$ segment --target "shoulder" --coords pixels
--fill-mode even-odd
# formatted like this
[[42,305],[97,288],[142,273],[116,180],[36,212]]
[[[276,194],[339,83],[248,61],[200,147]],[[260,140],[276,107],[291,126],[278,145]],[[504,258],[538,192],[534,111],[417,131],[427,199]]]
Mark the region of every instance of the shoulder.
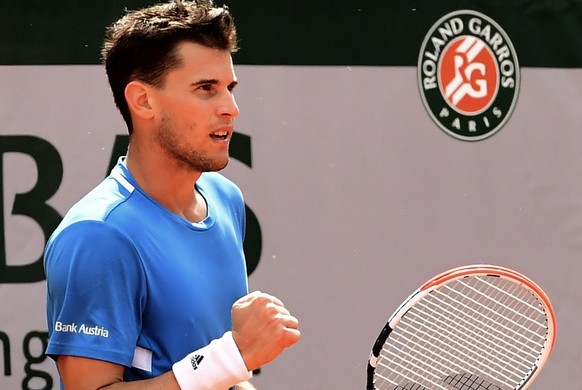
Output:
[[109,217],[110,213],[121,205],[127,202],[133,193],[124,188],[116,181],[110,177],[108,177],[76,203],[72,206],[63,219],[60,227],[62,228],[80,221],[104,221]]
[[[91,267],[99,265],[111,264],[121,260],[125,262],[132,258],[137,258],[137,250],[132,240],[118,227],[100,220],[80,220],[61,227],[55,231],[48,241],[45,251],[45,266],[49,266],[52,261],[63,261],[68,263],[81,262]],[[98,264],[94,261],[98,259]]]
[[89,220],[82,220],[69,225],[52,235],[47,244],[44,254],[44,268],[49,289],[52,293],[63,292],[70,288],[73,292],[75,287],[82,291],[99,291],[101,282],[108,280],[108,284],[111,289],[121,286],[140,285],[144,279],[145,275],[137,249],[131,239],[117,228],[103,221]]
[[121,223],[125,218],[110,218],[115,213],[122,213],[131,193],[122,191],[114,180],[107,178],[72,207],[67,213],[57,228],[52,234],[47,243],[45,258],[56,257],[76,258],[80,254],[86,256],[92,252],[102,254],[107,257],[113,253],[127,253],[134,250],[133,245]]

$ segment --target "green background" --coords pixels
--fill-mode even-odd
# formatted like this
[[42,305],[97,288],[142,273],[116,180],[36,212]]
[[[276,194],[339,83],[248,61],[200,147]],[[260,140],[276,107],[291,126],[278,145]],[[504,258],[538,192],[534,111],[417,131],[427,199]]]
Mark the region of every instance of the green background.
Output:
[[[424,36],[433,24],[446,13],[460,9],[470,9],[484,13],[496,21],[506,32],[514,44],[521,67],[582,67],[582,0],[339,0],[225,0],[216,2],[228,4],[235,17],[239,33],[241,50],[234,58],[237,64],[264,65],[331,65],[416,66],[418,52]],[[56,1],[26,0],[1,0],[0,11],[0,65],[97,64],[105,27],[124,13],[124,9],[136,9],[156,2],[135,0],[64,0]]]

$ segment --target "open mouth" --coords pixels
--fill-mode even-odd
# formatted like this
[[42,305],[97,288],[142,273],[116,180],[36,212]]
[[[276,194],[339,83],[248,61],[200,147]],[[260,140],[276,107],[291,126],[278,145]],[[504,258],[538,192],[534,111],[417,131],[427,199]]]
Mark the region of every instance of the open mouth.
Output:
[[215,140],[227,140],[229,135],[230,134],[226,131],[218,131],[210,134],[210,137]]

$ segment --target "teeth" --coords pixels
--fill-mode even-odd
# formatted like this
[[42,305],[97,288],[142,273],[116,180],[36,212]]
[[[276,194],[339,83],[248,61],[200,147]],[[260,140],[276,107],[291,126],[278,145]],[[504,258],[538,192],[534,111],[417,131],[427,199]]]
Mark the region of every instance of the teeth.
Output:
[[222,140],[226,140],[228,136],[228,132],[226,131],[218,131],[210,134],[210,136],[214,139]]

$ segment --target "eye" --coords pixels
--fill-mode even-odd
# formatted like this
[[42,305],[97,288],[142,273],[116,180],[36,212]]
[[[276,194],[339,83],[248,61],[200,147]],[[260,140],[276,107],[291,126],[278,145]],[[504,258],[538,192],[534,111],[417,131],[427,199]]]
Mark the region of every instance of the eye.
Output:
[[198,89],[207,92],[211,92],[213,89],[213,85],[211,84],[203,84],[199,86]]
[[210,98],[216,95],[217,92],[216,87],[213,83],[201,83],[195,88],[194,93],[203,98]]
[[230,84],[229,83],[228,88],[229,92],[233,93],[238,84],[238,82],[234,82]]

